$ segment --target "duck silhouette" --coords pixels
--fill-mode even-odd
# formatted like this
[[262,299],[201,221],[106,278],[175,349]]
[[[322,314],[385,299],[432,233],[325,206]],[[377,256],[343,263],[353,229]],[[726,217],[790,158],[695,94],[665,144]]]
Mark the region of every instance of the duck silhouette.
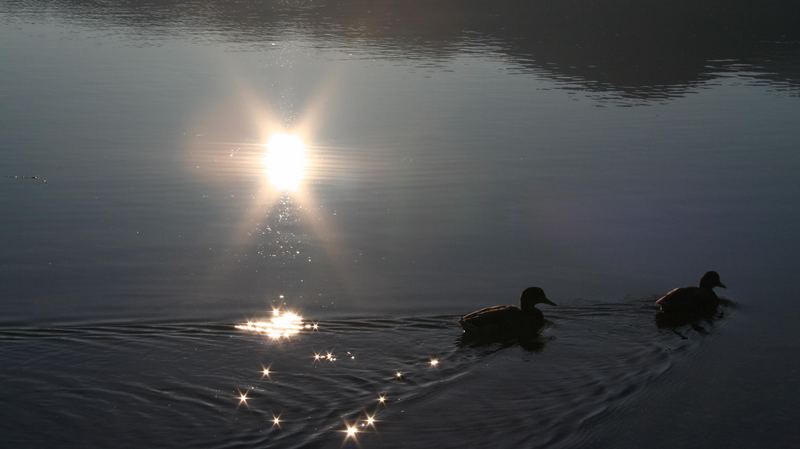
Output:
[[720,301],[713,289],[717,287],[727,288],[720,280],[719,274],[715,271],[709,271],[704,274],[699,283],[699,287],[693,287],[676,288],[670,291],[656,301],[661,313],[676,316],[700,317],[713,315],[720,303]]
[[556,304],[549,300],[542,289],[537,287],[529,287],[523,291],[520,300],[520,307],[508,305],[498,305],[477,310],[462,317],[458,322],[464,330],[465,336],[485,340],[491,340],[532,337],[538,334],[545,322],[544,314],[534,306],[541,303],[555,306]]

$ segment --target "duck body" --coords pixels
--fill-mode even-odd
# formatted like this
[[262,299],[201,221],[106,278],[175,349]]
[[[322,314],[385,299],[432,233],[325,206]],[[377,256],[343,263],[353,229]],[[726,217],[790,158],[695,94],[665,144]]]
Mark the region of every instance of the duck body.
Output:
[[500,305],[488,307],[472,312],[462,317],[459,322],[467,336],[487,340],[533,337],[539,332],[545,323],[545,319],[541,311],[536,308],[534,304],[541,303],[556,305],[546,298],[541,288],[532,287],[524,291],[520,301],[522,307],[517,307],[509,305]]
[[464,316],[459,322],[466,333],[472,336],[487,338],[491,337],[504,338],[510,338],[535,334],[544,324],[543,314],[537,309],[533,309],[539,313],[523,312],[520,308],[510,305],[499,305],[481,309]]
[[712,288],[717,287],[726,288],[720,281],[719,276],[716,272],[710,271],[705,274],[701,280],[699,287],[691,287],[677,288],[670,291],[656,301],[662,313],[673,315],[696,316],[703,316],[712,315],[716,310],[719,305],[719,299]]
[[672,290],[655,302],[659,305],[662,312],[667,313],[702,314],[706,312],[713,312],[719,304],[719,299],[713,290],[696,287],[686,287],[682,288],[677,288]]

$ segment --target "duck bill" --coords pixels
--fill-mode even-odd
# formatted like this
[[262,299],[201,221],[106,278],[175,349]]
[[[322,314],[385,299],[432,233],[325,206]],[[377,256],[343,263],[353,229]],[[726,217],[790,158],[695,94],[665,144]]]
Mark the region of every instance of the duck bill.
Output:
[[545,297],[542,301],[542,303],[551,305],[553,306],[557,306],[557,304],[556,304]]
[[722,282],[718,282],[716,286],[719,287],[723,288],[727,288]]

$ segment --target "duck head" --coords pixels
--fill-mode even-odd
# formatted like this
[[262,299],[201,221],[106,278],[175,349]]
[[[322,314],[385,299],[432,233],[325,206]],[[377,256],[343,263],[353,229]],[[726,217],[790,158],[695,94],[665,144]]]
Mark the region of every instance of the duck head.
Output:
[[720,280],[719,274],[715,271],[709,271],[704,274],[700,281],[700,287],[702,288],[713,289],[714,287],[718,287],[727,288]]
[[520,301],[522,311],[527,311],[531,309],[535,309],[535,305],[541,303],[547,304],[555,306],[556,304],[549,300],[542,289],[537,287],[529,287],[523,291]]

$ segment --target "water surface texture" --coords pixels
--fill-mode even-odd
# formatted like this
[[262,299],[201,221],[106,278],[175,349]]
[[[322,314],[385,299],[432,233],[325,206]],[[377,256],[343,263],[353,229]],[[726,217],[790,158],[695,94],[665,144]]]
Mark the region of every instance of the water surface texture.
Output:
[[[357,434],[360,447],[790,447],[800,445],[795,406],[800,399],[796,297],[800,180],[800,11],[792,1],[430,1],[0,0],[0,432],[7,447],[335,447],[356,444],[340,431],[377,410],[375,425]],[[457,317],[480,306],[516,302],[523,288],[540,285],[559,306],[542,308],[550,323],[534,344],[473,346],[461,341]],[[655,326],[653,299],[670,288],[693,284],[709,269],[719,270],[732,303],[717,320],[671,330]],[[268,141],[280,133],[298,136],[305,144],[306,164],[296,190],[282,190],[265,163]],[[271,307],[295,310],[320,328],[278,341],[235,328],[236,323],[269,315]],[[263,379],[259,370],[271,363],[275,373]],[[337,361],[312,359],[331,350]]]
[[[275,342],[260,336],[236,334],[227,323],[197,322],[140,322],[37,328],[7,327],[2,334],[3,358],[16,367],[4,369],[13,402],[28,402],[7,417],[10,421],[35,422],[44,429],[32,435],[13,432],[7,443],[21,446],[55,444],[60,446],[123,447],[246,447],[270,445],[281,447],[338,447],[345,439],[342,430],[360,420],[364,432],[356,435],[362,445],[384,447],[422,447],[444,438],[453,447],[478,443],[501,447],[574,447],[591,440],[596,428],[632,398],[657,382],[670,382],[665,373],[700,350],[703,343],[696,335],[718,331],[716,323],[681,335],[658,329],[652,322],[653,306],[645,302],[565,307],[550,316],[559,324],[546,328],[539,339],[522,346],[472,345],[463,341],[454,316],[337,319],[322,321],[319,328],[288,341]],[[367,416],[375,416],[374,429],[364,423]]]

